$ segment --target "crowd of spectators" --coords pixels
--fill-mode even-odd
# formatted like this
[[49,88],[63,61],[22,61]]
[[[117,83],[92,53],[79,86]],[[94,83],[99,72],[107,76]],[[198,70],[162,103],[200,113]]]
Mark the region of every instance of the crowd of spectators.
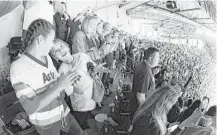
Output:
[[167,73],[165,75],[165,80],[169,80],[174,76],[178,79],[178,83],[182,86],[184,86],[190,76],[192,76],[192,80],[191,81],[186,89],[188,92],[190,97],[191,96],[195,96],[200,97],[205,94],[206,94],[206,91],[210,91],[211,90],[207,90],[205,86],[209,85],[210,81],[207,81],[208,76],[210,75],[210,71],[214,69],[213,68],[216,63],[215,64],[216,59],[215,50],[212,50],[211,46],[207,45],[206,45],[201,49],[197,48],[197,46],[190,46],[183,44],[174,44],[166,42],[153,41],[149,40],[143,40],[142,43],[144,48],[153,47],[155,47],[159,49],[161,53],[160,57],[160,66],[164,67],[167,69]]
[[[159,51],[160,61],[158,67],[151,67],[153,71],[153,75],[157,75],[163,69],[162,83],[158,84],[160,90],[152,92],[136,112],[132,123],[136,128],[133,129],[132,134],[138,135],[142,126],[148,126],[148,122],[144,124],[142,120],[157,120],[153,122],[158,126],[152,125],[153,130],[149,133],[155,135],[165,135],[169,130],[166,116],[168,112],[179,98],[181,91],[177,92],[178,87],[170,87],[174,83],[180,85],[183,92],[188,95],[182,98],[193,99],[194,103],[189,102],[179,115],[175,122],[179,122],[179,130],[183,130],[183,126],[190,128],[195,127],[198,123],[191,126],[184,125],[193,119],[190,119],[198,114],[194,111],[197,109],[201,112],[200,103],[202,98],[207,90],[205,86],[210,84],[206,80],[215,63],[216,56],[209,45],[205,45],[202,49],[194,46],[189,46],[182,44],[175,44],[139,38],[115,27],[101,19],[89,7],[80,13],[73,20],[67,12],[67,8],[66,3],[62,2],[55,6],[56,12],[53,18],[55,22],[53,27],[51,23],[45,19],[36,19],[30,25],[28,29],[24,29],[24,48],[23,46],[24,55],[12,64],[11,72],[12,80],[12,85],[23,80],[16,80],[18,75],[24,75],[15,69],[21,67],[21,61],[26,57],[34,57],[40,54],[33,54],[43,47],[36,47],[45,43],[37,39],[41,38],[45,39],[46,43],[55,35],[54,46],[51,47],[49,55],[51,56],[56,69],[59,73],[61,81],[56,83],[64,88],[66,93],[65,99],[67,101],[71,113],[75,118],[82,130],[90,128],[87,121],[90,112],[96,108],[96,103],[98,103],[98,108],[102,107],[101,103],[102,99],[98,100],[93,99],[93,95],[100,89],[104,90],[100,94],[107,96],[110,94],[109,85],[113,83],[112,81],[115,77],[115,72],[119,69],[124,68],[129,74],[133,75],[138,64],[143,61],[146,54],[145,50],[150,47],[156,47]],[[69,83],[73,82],[73,87],[65,88],[69,85],[64,85],[64,78],[69,78],[68,71],[75,72],[78,76],[70,79]],[[37,114],[39,110],[44,111],[44,105],[40,109],[30,110],[32,114]],[[29,79],[24,82],[30,90],[30,86],[27,82],[33,78],[29,75]],[[24,108],[28,111],[28,105],[23,101]],[[42,101],[47,105],[51,104],[51,101],[45,103],[46,99]],[[43,129],[43,126],[37,125],[38,119],[34,124]],[[46,55],[48,54],[48,48],[44,48]],[[24,101],[29,102],[30,98],[27,97]],[[187,86],[185,86],[190,77],[191,79]],[[51,126],[55,121],[49,121]],[[57,96],[52,96],[55,101]],[[48,61],[40,57],[42,61]],[[54,95],[60,91],[54,93],[49,93]],[[205,127],[203,121],[200,123]],[[16,92],[19,90],[14,87]],[[40,92],[37,96],[44,93]],[[55,34],[51,32],[55,30]],[[37,85],[33,85],[31,89]],[[70,73],[71,77],[74,74]],[[200,114],[201,117],[205,114]],[[33,53],[30,55],[27,53]]]

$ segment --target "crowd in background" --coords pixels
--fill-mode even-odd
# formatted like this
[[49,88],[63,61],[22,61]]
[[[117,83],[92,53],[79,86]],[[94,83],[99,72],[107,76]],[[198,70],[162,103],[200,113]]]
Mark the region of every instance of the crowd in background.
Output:
[[204,91],[206,91],[205,89],[200,87],[202,85],[200,84],[208,83],[210,82],[205,82],[210,71],[215,63],[215,57],[216,56],[212,55],[214,51],[212,53],[211,47],[210,49],[208,45],[201,49],[199,49],[195,46],[190,47],[186,45],[182,44],[175,44],[163,42],[144,40],[143,44],[144,44],[145,48],[152,46],[158,48],[161,50],[161,54],[160,63],[161,66],[166,68],[167,70],[167,74],[165,77],[166,80],[170,80],[172,75],[174,76],[178,79],[178,83],[183,86],[184,86],[190,76],[192,76],[192,79],[187,89],[189,96],[196,96],[201,97],[201,95],[205,94]]

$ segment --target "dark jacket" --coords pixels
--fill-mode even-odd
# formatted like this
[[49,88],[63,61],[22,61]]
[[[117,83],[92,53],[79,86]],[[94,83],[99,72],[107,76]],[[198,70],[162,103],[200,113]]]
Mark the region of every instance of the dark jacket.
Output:
[[169,134],[170,135],[214,135],[214,132],[212,128],[208,127],[190,127],[183,129],[184,130],[178,128],[174,130],[174,131]]
[[196,100],[191,106],[182,113],[181,113],[179,118],[178,121],[179,122],[181,123],[182,122],[193,114],[194,111],[200,106],[201,102],[200,100]]
[[[153,121],[150,117],[146,116],[141,116],[137,122],[135,122],[133,129],[130,135],[160,135],[160,131],[158,127],[154,121],[153,123]],[[179,128],[175,129],[174,131],[170,133],[166,133],[166,135],[193,135],[193,134],[182,134],[184,133],[188,133],[186,132],[192,133],[196,132],[194,131],[191,132],[192,128],[186,128],[183,130]],[[209,134],[203,134],[206,135],[211,135]],[[201,135],[199,134],[198,134],[197,135]],[[195,135],[197,134],[194,134]]]
[[136,121],[133,127],[133,129],[130,135],[160,135],[160,131],[159,129],[154,122],[151,122],[151,118],[147,116],[143,115],[145,116],[141,116],[137,122]]
[[54,16],[54,20],[56,25],[56,37],[66,42],[69,42],[67,41],[66,41],[68,32],[68,28],[71,27],[71,20],[70,18],[67,20],[64,19],[64,16],[57,12]]
[[137,92],[140,93],[145,94],[146,96],[146,97],[155,90],[155,83],[153,74],[150,67],[148,66],[146,62],[144,62],[144,61],[137,65],[137,68],[136,66],[134,74],[133,78],[133,82],[131,96],[130,103],[132,116],[134,114],[137,109],[138,109],[139,105],[137,101]]
[[167,120],[169,123],[173,123],[177,121],[180,115],[180,110],[177,104],[173,105],[173,106],[170,110],[167,116]]

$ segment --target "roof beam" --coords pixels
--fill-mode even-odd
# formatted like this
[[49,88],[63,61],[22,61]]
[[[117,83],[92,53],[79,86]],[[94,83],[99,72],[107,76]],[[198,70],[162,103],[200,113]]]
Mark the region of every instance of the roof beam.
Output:
[[157,6],[158,5],[145,4],[146,5],[150,7],[153,7],[155,10],[157,8],[163,10],[173,13],[173,11],[168,9]]
[[141,24],[154,25],[158,23],[156,23],[139,23]]
[[144,17],[144,19],[151,20],[163,21],[165,19],[158,19],[154,18]]
[[191,8],[193,9],[180,10],[175,11],[175,13],[180,12],[185,12],[189,11],[200,10],[202,8]]
[[140,6],[148,3],[152,1],[153,0],[148,0],[150,1],[147,1],[134,7],[128,10],[130,10],[136,8]]
[[210,24],[215,25],[215,23],[199,23],[202,24]]
[[119,8],[122,8],[127,5],[131,3],[132,2],[127,2],[123,4],[121,4],[120,3]]
[[209,29],[206,25],[199,23],[191,18],[182,14],[178,13],[175,13],[174,11],[164,8],[154,5],[146,4],[148,6],[152,7],[156,9],[158,9],[172,13],[173,13],[182,17],[191,21],[193,21],[193,22],[203,26],[204,27],[208,29]]
[[101,9],[109,7],[116,5],[125,4],[127,2],[114,2],[110,4],[106,4],[100,7],[97,7],[93,8],[93,10],[94,12]]
[[211,18],[191,18],[194,20],[206,20]]
[[134,7],[127,10],[126,11],[127,14],[130,15],[129,13],[131,13],[129,12],[136,8],[143,5],[148,3],[152,1],[153,0],[149,0],[145,2],[143,2],[135,6]]

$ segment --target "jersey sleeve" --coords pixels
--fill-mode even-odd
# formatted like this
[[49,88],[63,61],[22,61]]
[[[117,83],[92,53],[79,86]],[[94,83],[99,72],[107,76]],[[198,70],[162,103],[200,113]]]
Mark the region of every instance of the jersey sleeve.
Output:
[[27,73],[21,72],[25,70],[23,69],[19,69],[21,66],[18,68],[14,66],[16,65],[12,65],[10,71],[11,82],[16,94],[16,95],[24,109],[29,115],[33,114],[37,109],[40,103],[40,100],[35,91],[29,86],[27,81],[25,81],[29,79],[24,75]]

